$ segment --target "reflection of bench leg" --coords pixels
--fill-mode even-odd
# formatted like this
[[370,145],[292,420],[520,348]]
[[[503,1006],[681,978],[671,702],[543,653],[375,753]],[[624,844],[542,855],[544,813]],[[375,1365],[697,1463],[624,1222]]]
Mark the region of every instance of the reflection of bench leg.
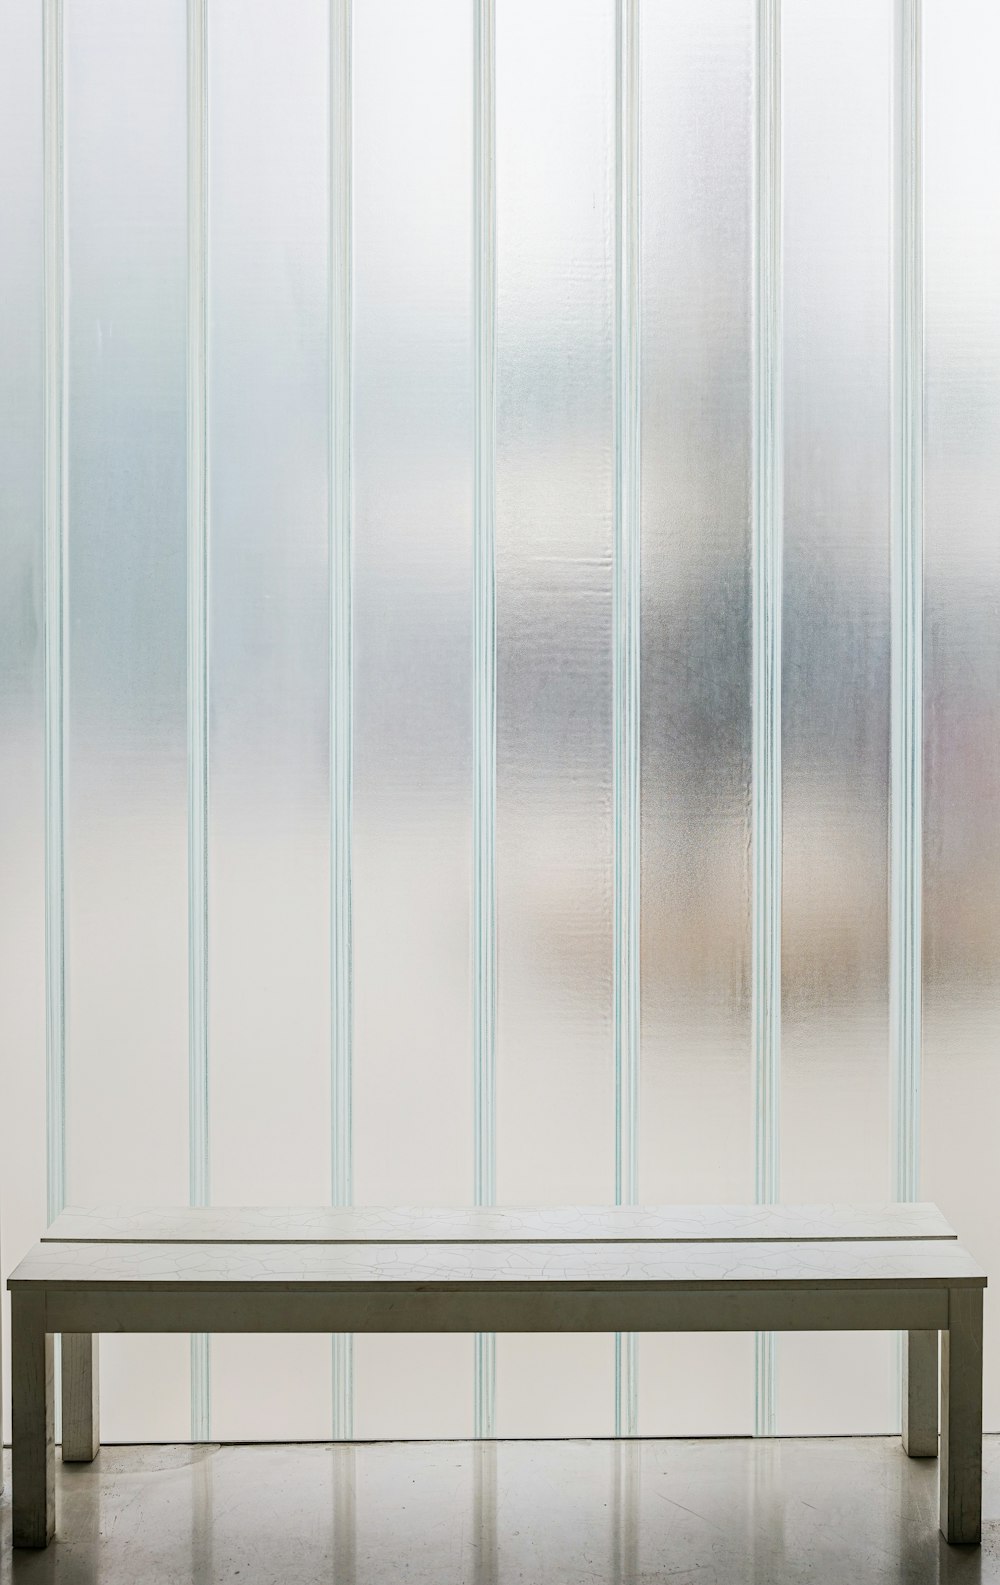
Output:
[[941,1377],[940,1527],[947,1541],[954,1543],[979,1543],[981,1536],[983,1311],[982,1289],[958,1288],[949,1290],[949,1330],[941,1335]]
[[938,1450],[938,1333],[934,1331],[910,1331],[905,1334],[904,1349],[902,1446],[909,1457],[937,1457]]
[[90,1462],[96,1456],[100,1446],[99,1419],[99,1338],[97,1334],[62,1334],[62,1457],[64,1462]]
[[30,1290],[13,1292],[11,1313],[13,1542],[18,1547],[45,1548],[55,1531],[54,1463],[54,1386],[53,1337],[45,1331],[45,1296]]

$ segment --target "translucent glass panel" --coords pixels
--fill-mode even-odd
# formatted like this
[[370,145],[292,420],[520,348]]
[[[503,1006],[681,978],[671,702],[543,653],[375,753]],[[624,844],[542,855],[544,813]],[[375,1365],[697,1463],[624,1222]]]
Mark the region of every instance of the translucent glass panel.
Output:
[[[1000,728],[1000,536],[997,519],[1000,466],[1000,198],[995,179],[1000,153],[1000,109],[993,67],[1000,47],[1000,16],[988,0],[929,0],[925,8],[925,406],[924,947],[923,1194],[936,1199],[988,1271],[1000,1268],[998,1119],[1000,1115],[1000,1067],[997,1033],[1000,1016],[1000,765],[996,749]],[[1000,1430],[1000,1318],[995,1291],[987,1290],[985,1425]]]
[[[330,200],[327,0],[208,0],[207,119],[210,1188],[216,1201],[325,1202],[331,1191]],[[67,1192],[73,1197],[185,1201],[188,1192],[186,8],[182,0],[64,0],[69,514],[65,857],[67,902]],[[354,570],[354,1197],[358,1202],[467,1203],[473,1196],[473,9],[466,0],[354,0],[351,218]],[[613,0],[506,0],[496,7],[497,455],[497,1194],[505,1202],[609,1201],[614,1193],[612,748],[616,10]],[[639,1194],[646,1200],[747,1200],[752,1194],[750,809],[754,0],[641,3],[642,1065]],[[782,1192],[785,1198],[881,1197],[890,1190],[888,887],[892,0],[786,0],[782,7],[785,427]],[[1000,28],[986,0],[925,0],[925,1050],[923,1064],[923,1183],[988,1265],[997,1237],[1000,554],[1000,115],[990,74]],[[1,1120],[4,1261],[12,1265],[44,1221],[41,8],[0,0],[0,991],[10,1053]],[[356,1348],[355,1429],[360,1436],[466,1435],[472,1428],[472,1340],[360,1339]],[[214,1431],[219,1437],[329,1435],[328,1340],[221,1339],[213,1347]],[[502,1434],[610,1431],[613,1385],[610,1339],[498,1341],[498,1428]],[[639,1428],[646,1433],[748,1431],[754,1418],[749,1338],[642,1339]],[[893,1412],[887,1340],[786,1337],[778,1350],[779,1430],[882,1430]],[[185,1340],[105,1340],[105,1431],[111,1437],[184,1437],[189,1430]],[[1000,1379],[987,1352],[987,1424],[1000,1427]]]
[[[785,512],[784,516],[781,1193],[787,1201],[882,1200],[891,1194],[888,961],[890,330],[892,7],[890,0],[787,0],[783,7]],[[887,1337],[795,1334],[782,1338],[778,1353],[778,1430],[785,1432],[887,1431],[894,1418]]]
[[[739,1201],[753,1198],[749,996],[750,907],[748,854],[751,717],[750,493],[751,487],[751,235],[753,8],[746,0],[645,6],[642,12],[642,341],[642,1027],[639,1198],[649,1201]],[[647,1433],[747,1431],[753,1423],[752,1348],[745,1337],[648,1338],[640,1351],[640,1430]]]
[[[0,1008],[10,1060],[4,1064],[0,1116],[0,1245],[5,1273],[19,1261],[45,1222],[44,850],[42,626],[42,413],[41,384],[43,320],[41,10],[6,0],[0,7],[0,212],[4,217],[4,244],[0,252],[0,612],[0,873],[3,877],[3,905],[0,909]],[[9,1392],[3,1391],[3,1405],[9,1438]],[[9,1309],[3,1294],[4,1330]]]
[[[77,1204],[141,1196],[155,1203],[183,1203],[188,1196],[187,1029],[185,510],[186,187],[184,15],[173,0],[152,0],[138,9],[128,0],[71,0],[65,7],[65,136],[68,178],[66,210],[69,549],[66,570],[69,617],[66,696],[67,1193]],[[103,1423],[109,1441],[134,1432],[170,1438],[188,1434],[187,1341],[107,1338],[103,1347]]]
[[[508,0],[496,10],[497,294],[497,1193],[502,1203],[600,1203],[614,1199],[611,770],[613,405],[614,9],[609,0]],[[501,1436],[609,1431],[612,1402],[610,1339],[498,1338],[498,1430]]]
[[[283,0],[211,0],[208,38],[209,695],[210,1179],[218,1203],[323,1204],[330,1195],[329,734],[327,167],[327,8],[323,0],[299,0],[291,27]],[[243,1337],[218,1340],[213,1348],[213,1434],[223,1438],[330,1435],[329,1343],[321,1337],[290,1340]]]
[[[471,867],[472,573],[472,8],[463,0],[416,7],[403,0],[367,0],[354,11],[354,664],[354,1194],[358,1203],[468,1204],[472,1197]],[[472,1347],[470,1339],[367,1337],[356,1341],[355,1425],[358,1435],[468,1435],[472,1426]]]

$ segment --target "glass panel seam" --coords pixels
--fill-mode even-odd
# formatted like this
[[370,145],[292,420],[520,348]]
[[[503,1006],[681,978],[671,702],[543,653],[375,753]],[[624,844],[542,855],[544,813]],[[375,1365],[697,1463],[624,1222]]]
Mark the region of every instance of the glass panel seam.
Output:
[[45,606],[44,689],[45,711],[45,890],[47,1211],[49,1222],[64,1208],[66,1193],[66,1062],[67,1000],[65,859],[65,785],[68,517],[65,220],[64,93],[63,64],[64,24],[62,0],[45,0],[43,13],[44,259],[44,564]]
[[893,1192],[899,1201],[918,1198],[921,1017],[922,630],[923,547],[922,542],[922,423],[923,341],[920,122],[920,0],[896,0],[896,65],[893,365],[892,576],[892,689],[891,1002],[894,1101]]
[[[208,921],[208,547],[207,325],[207,21],[205,0],[187,0],[187,100],[188,134],[187,189],[187,477],[188,781],[189,1197],[192,1205],[207,1205],[210,1195],[209,1126]],[[199,1442],[210,1436],[210,1361],[208,1336],[198,1335],[191,1339],[191,1436]]]
[[[330,452],[329,475],[330,505],[331,726],[330,749],[332,890],[331,895],[331,1197],[333,1205],[350,1205],[353,1193],[352,1144],[353,986],[352,876],[353,777],[353,596],[352,357],[352,163],[353,157],[351,28],[352,0],[330,0],[329,135],[330,185]],[[333,1337],[333,1438],[348,1441],[353,1433],[353,1338],[345,1333]]]
[[[781,0],[757,0],[756,25],[754,204],[754,323],[753,346],[754,420],[753,557],[752,884],[752,999],[755,1118],[755,1197],[759,1204],[774,1201],[779,1195],[781,953],[781,658],[783,489],[781,319],[782,265],[781,59]],[[755,1434],[775,1434],[775,1355],[773,1334],[757,1334],[755,1349]]]
[[[615,372],[614,621],[613,699],[614,911],[615,1203],[634,1204],[638,1196],[638,1133],[640,1009],[640,830],[639,701],[640,679],[640,484],[639,273],[640,251],[639,178],[639,0],[618,0],[616,11],[616,153]],[[615,1336],[615,1435],[637,1434],[637,1340],[634,1334]]]
[[[477,0],[474,16],[473,110],[474,314],[475,395],[473,573],[474,586],[473,907],[474,1183],[476,1205],[493,1204],[496,1193],[495,1135],[496,941],[496,660],[495,515],[496,383],[495,378],[496,305],[495,45],[495,0]],[[495,1435],[495,1338],[479,1333],[475,1351],[474,1427],[477,1438]]]
[[[921,0],[896,0],[894,16],[893,263],[892,362],[891,603],[890,1025],[890,1067],[892,1090],[892,1193],[897,1200],[915,1200],[919,1194],[922,1013],[922,805],[923,523],[922,519],[923,345],[921,98]],[[894,1379],[897,1413],[901,1415],[902,1335],[896,1337]]]

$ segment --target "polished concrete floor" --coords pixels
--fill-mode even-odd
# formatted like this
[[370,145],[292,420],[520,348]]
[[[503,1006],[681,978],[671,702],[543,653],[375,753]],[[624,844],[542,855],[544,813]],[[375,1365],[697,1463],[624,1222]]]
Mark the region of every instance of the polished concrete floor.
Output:
[[948,1548],[937,1532],[936,1462],[906,1460],[897,1441],[877,1438],[750,1441],[543,1442],[322,1445],[108,1447],[93,1466],[57,1467],[60,1538],[44,1553],[11,1553],[9,1477],[2,1501],[3,1538],[0,1581],[58,1581],[65,1585],[206,1585],[228,1581],[240,1585],[384,1585],[515,1585],[594,1585],[665,1581],[673,1585],[763,1585],[889,1582],[1000,1582],[1000,1436],[986,1442],[983,1548]]

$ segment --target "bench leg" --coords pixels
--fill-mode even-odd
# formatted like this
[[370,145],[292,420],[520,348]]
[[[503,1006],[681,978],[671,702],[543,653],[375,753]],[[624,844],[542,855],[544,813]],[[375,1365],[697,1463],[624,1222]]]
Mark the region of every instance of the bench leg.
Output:
[[903,1450],[911,1457],[936,1457],[938,1453],[938,1357],[939,1335],[937,1331],[910,1331],[905,1334],[903,1382],[903,1421],[902,1440]]
[[17,1547],[43,1548],[50,1542],[55,1530],[54,1453],[54,1363],[53,1336],[45,1330],[45,1295],[29,1290],[12,1292],[11,1303],[13,1545]]
[[981,1534],[983,1342],[983,1298],[982,1289],[961,1288],[949,1290],[949,1330],[941,1335],[941,1366],[940,1529],[949,1543],[979,1543]]
[[62,1457],[64,1462],[91,1462],[100,1449],[99,1416],[99,1338],[97,1334],[62,1334]]

